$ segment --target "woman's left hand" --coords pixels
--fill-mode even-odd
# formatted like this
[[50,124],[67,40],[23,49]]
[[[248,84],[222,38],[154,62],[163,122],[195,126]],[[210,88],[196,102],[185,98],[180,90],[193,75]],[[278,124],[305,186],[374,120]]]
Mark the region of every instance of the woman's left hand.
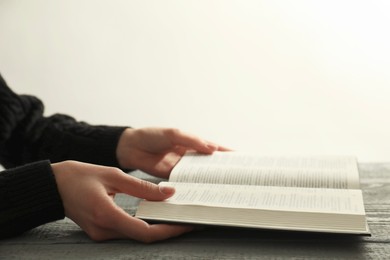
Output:
[[177,129],[169,128],[148,128],[132,129],[128,128],[122,133],[116,150],[118,162],[122,168],[131,169],[139,169],[147,173],[164,178],[168,178],[172,169],[184,154],[187,151],[191,150],[201,153],[210,154],[216,151],[228,151],[229,149],[217,145],[190,134],[181,131]]

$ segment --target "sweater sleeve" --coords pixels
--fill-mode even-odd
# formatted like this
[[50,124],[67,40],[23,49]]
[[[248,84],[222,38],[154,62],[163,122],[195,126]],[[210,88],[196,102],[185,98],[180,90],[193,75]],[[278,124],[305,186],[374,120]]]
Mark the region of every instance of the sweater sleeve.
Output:
[[119,167],[116,157],[116,146],[125,127],[93,126],[83,122],[78,122],[70,116],[57,114],[49,117],[43,117],[44,107],[41,101],[34,96],[18,95],[11,90],[0,75],[0,162],[7,170],[0,173],[0,238],[13,236],[45,223],[63,218],[64,214],[63,206],[51,167],[50,162],[57,162],[65,160],[75,160],[103,165]]
[[6,84],[0,75],[0,163],[7,168],[13,167],[40,160],[49,160],[52,162],[57,162],[65,160],[74,160],[103,165],[119,167],[116,156],[116,147],[120,136],[126,127],[120,127],[97,125],[92,126],[84,122],[79,122],[70,116],[58,114],[48,117],[43,116],[44,107],[41,101],[35,97],[31,96],[15,94]]
[[0,172],[0,239],[14,236],[45,223],[57,220],[64,218],[64,211],[61,199],[59,195],[49,161],[40,161]]

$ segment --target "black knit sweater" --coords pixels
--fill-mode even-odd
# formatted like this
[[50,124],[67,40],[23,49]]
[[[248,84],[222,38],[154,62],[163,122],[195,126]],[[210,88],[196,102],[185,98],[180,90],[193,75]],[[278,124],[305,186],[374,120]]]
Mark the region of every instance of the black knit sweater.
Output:
[[51,168],[50,163],[66,160],[73,160],[104,165],[119,167],[116,157],[116,148],[119,138],[126,127],[93,126],[80,122],[66,115],[57,114],[50,117],[43,117],[44,108],[41,101],[35,97],[15,94],[8,86],[0,74],[0,162],[7,170],[0,172],[0,238],[11,237],[48,222],[64,218],[64,211],[62,203]]

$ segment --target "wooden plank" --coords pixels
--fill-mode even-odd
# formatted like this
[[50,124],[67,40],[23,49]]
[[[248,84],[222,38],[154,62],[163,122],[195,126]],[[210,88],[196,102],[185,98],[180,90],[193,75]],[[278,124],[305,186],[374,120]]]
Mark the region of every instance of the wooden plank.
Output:
[[213,234],[209,232],[204,233],[208,233],[208,237],[192,235],[189,235],[159,243],[150,245],[146,245],[130,241],[99,243],[40,243],[24,245],[20,244],[8,244],[6,248],[1,248],[1,256],[5,259],[13,258],[34,259],[126,259],[130,258],[137,259],[179,259],[252,259],[260,257],[267,258],[281,258],[294,257],[298,259],[307,258],[316,258],[320,257],[327,258],[385,259],[390,253],[388,244],[382,243],[363,243],[358,240],[335,241],[331,239],[325,240],[291,238],[267,239],[260,239],[255,237],[235,239],[225,239],[220,235],[235,235],[223,232],[218,234]]
[[[372,237],[355,237],[339,235],[328,235],[305,233],[282,232],[240,229],[210,228],[190,233],[180,237],[149,245],[130,240],[120,240],[97,243],[90,240],[78,226],[68,219],[47,224],[37,228],[19,237],[0,241],[0,259],[20,258],[27,259],[166,259],[253,259],[260,258],[328,258],[341,259],[345,258],[368,259],[386,259],[390,254],[390,164],[361,164],[359,168],[361,173],[361,186],[363,190],[367,215]],[[116,196],[116,202],[130,214],[134,213],[139,200],[125,195]],[[155,182],[159,180],[135,171],[134,175],[144,177]]]

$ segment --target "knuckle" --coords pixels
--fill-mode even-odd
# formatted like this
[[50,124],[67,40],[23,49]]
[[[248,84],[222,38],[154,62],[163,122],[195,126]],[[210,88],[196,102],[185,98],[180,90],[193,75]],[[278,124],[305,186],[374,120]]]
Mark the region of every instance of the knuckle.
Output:
[[180,135],[181,132],[182,131],[176,128],[169,128],[165,130],[166,132],[166,134],[167,136],[172,138],[176,136]]
[[110,174],[117,175],[115,176],[120,176],[124,174],[124,172],[120,169],[115,167],[111,167],[110,170]]
[[150,182],[143,180],[139,180],[139,186],[141,190],[144,190],[149,191],[154,190],[156,189],[156,185]]

